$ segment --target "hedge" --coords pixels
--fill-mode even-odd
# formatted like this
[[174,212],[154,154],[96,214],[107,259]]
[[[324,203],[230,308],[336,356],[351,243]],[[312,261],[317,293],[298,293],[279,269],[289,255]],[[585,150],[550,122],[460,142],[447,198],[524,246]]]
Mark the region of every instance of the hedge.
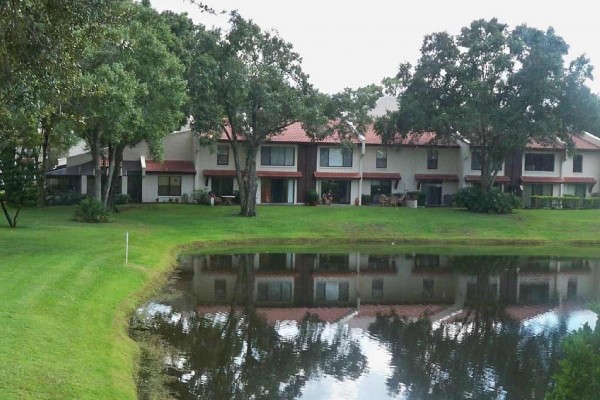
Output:
[[549,196],[531,196],[532,202],[532,207],[538,209],[546,208],[557,209],[600,209],[600,197],[594,197],[582,198],[570,196],[561,197]]

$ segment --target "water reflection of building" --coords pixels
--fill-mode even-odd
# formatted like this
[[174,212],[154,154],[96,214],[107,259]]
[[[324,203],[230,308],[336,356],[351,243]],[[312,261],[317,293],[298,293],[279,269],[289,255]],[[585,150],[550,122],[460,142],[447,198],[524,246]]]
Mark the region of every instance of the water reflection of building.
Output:
[[313,307],[330,305],[335,306],[354,306],[359,300],[363,304],[463,304],[487,299],[508,304],[544,304],[569,300],[596,301],[600,299],[600,260],[548,258],[506,257],[469,257],[422,254],[374,255],[356,253],[338,254],[263,253],[231,255],[197,255],[182,258],[182,268],[190,275],[192,289],[198,304],[227,304],[233,302],[235,292],[249,282],[240,282],[242,269],[250,270],[252,298],[257,306],[290,306]]

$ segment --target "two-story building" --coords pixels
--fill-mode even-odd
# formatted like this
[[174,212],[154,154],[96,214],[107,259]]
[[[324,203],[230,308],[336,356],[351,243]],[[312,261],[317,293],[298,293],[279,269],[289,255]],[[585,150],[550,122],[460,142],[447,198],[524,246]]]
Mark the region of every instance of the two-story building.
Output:
[[[397,194],[419,191],[425,194],[426,205],[435,206],[450,203],[451,196],[462,187],[479,184],[481,168],[477,148],[459,141],[446,143],[438,142],[434,133],[400,139],[391,145],[384,145],[372,128],[367,131],[361,141],[358,137],[342,143],[336,135],[315,141],[305,133],[300,123],[296,123],[261,146],[257,156],[258,190],[256,199],[258,204],[304,204],[307,191],[316,189],[320,194],[330,190],[333,194],[333,202],[339,204],[353,204],[361,201],[362,195]],[[215,145],[202,146],[189,127],[166,136],[163,143],[164,161],[153,160],[147,146],[143,143],[125,151],[119,185],[121,192],[129,194],[133,201],[146,202],[161,202],[179,200],[184,193],[191,197],[194,190],[206,189],[220,196],[231,196],[238,190],[232,148],[224,135]],[[589,196],[600,178],[600,139],[588,133],[574,138],[575,146],[573,153],[567,152],[565,146],[531,143],[523,154],[511,161],[509,165],[503,164],[495,182],[501,187],[521,185],[526,206],[531,195],[565,195]],[[80,193],[88,193],[94,179],[89,152],[68,157],[65,164],[47,173],[49,184]],[[239,159],[244,160],[243,149]]]

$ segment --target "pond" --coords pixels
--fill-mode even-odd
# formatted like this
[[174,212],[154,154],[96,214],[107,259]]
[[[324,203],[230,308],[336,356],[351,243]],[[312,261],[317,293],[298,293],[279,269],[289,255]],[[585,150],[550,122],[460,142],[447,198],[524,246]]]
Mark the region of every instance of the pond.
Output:
[[292,253],[182,255],[179,267],[162,293],[137,311],[132,322],[132,337],[159,338],[152,343],[160,343],[168,390],[181,399],[543,399],[558,365],[561,339],[587,322],[593,327],[598,316],[587,308],[588,302],[600,300],[600,259],[503,256],[469,256],[434,254]]

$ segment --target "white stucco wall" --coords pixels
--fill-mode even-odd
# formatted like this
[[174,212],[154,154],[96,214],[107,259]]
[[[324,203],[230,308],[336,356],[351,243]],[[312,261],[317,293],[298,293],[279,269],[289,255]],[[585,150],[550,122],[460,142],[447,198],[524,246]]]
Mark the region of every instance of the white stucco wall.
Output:
[[[142,177],[142,202],[156,202],[156,198],[158,198],[160,202],[168,202],[168,198],[180,198],[180,196],[158,196],[158,174],[147,174]],[[186,175],[170,174],[174,176],[181,176],[181,194],[187,193],[189,197],[192,195],[194,188],[194,175]]]
[[[166,160],[193,161],[195,157],[195,143],[197,140],[191,131],[181,131],[168,134],[163,140],[163,149],[164,147],[163,159]],[[139,160],[140,156],[144,156],[150,159],[152,159],[146,142],[142,142],[133,148],[126,148],[124,151],[124,160]]]

